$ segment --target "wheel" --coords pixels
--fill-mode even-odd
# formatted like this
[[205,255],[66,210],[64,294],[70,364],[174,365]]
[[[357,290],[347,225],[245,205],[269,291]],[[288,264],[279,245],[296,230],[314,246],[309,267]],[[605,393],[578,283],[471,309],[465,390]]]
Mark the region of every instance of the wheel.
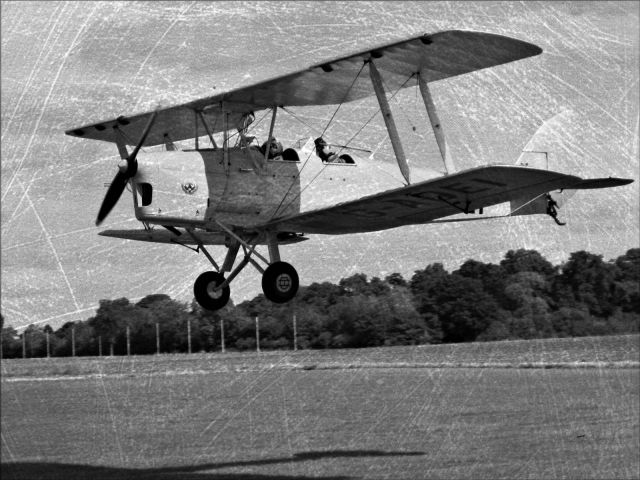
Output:
[[203,308],[210,310],[217,310],[223,308],[227,303],[230,297],[230,288],[228,285],[222,289],[218,290],[214,290],[216,286],[222,284],[225,280],[222,274],[213,271],[209,271],[201,274],[196,280],[194,284],[194,294],[197,301]]
[[276,303],[284,303],[292,299],[297,293],[299,285],[299,278],[297,273],[293,266],[285,262],[275,262],[266,269],[262,277],[262,288],[266,298]]

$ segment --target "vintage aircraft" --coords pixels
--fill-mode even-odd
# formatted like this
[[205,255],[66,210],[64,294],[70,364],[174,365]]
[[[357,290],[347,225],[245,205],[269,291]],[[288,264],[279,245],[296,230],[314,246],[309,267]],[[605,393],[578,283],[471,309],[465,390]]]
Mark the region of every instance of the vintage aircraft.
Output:
[[[98,214],[96,226],[103,221],[128,185],[132,191],[136,219],[143,224],[139,230],[103,230],[100,235],[142,241],[179,244],[204,253],[215,269],[201,274],[194,283],[194,297],[207,310],[221,309],[230,297],[230,282],[250,263],[261,273],[264,296],[279,304],[294,298],[299,285],[297,270],[280,259],[279,246],[304,241],[309,234],[333,235],[376,231],[408,225],[450,221],[440,219],[457,214],[481,214],[486,207],[510,201],[511,215],[549,213],[557,222],[556,201],[550,193],[561,190],[592,189],[624,185],[633,181],[615,178],[585,179],[527,165],[529,156],[523,155],[515,165],[489,165],[456,172],[429,89],[428,83],[540,54],[542,50],[533,44],[494,34],[466,31],[445,31],[399,41],[316,64],[302,70],[191,102],[136,115],[125,116],[68,130],[67,135],[116,143],[122,159]],[[322,140],[284,149],[274,141],[275,114],[293,106],[337,105],[376,95],[400,171],[391,163],[344,153],[345,149],[325,146]],[[436,174],[414,162],[410,170],[387,98],[387,92],[418,85],[447,172]],[[267,142],[260,149],[249,135],[256,111],[272,112]],[[209,253],[205,245],[224,245],[228,250],[220,266]],[[174,142],[194,138],[194,148],[177,150]],[[165,151],[141,152],[143,146],[165,145]],[[268,259],[256,250],[257,245],[268,245]],[[221,146],[216,142],[213,134],[222,134]],[[235,266],[240,247],[244,256]],[[206,149],[200,144],[208,138]]]

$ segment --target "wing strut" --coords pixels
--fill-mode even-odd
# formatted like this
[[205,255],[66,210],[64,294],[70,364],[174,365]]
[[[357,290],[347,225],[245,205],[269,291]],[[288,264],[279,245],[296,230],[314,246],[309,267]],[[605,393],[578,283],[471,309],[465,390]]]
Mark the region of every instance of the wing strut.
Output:
[[[200,119],[204,127],[209,138],[213,148],[217,150],[218,147],[209,128],[209,127],[205,118],[200,110],[197,110],[197,115]],[[196,126],[197,124],[197,118],[196,120]]]
[[274,106],[273,109],[271,121],[266,145],[264,154],[264,158],[265,162],[267,161],[269,154],[269,153],[271,142],[273,138],[273,133],[276,119],[277,107],[278,106]]
[[455,173],[456,169],[453,160],[449,154],[446,139],[438,116],[436,110],[428,85],[427,78],[427,73],[425,69],[421,69],[418,75],[419,83],[419,87],[429,118],[443,161],[445,168],[447,174]]
[[398,133],[383,86],[382,79],[378,70],[371,59],[369,62],[369,70],[372,83],[380,106],[387,129],[400,170],[407,183],[410,184],[410,172]]

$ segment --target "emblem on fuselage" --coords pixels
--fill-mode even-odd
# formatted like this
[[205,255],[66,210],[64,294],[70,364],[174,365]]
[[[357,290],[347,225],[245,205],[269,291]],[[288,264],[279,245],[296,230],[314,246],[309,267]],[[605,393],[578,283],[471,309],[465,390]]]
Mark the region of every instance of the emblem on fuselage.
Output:
[[195,193],[197,191],[198,187],[196,183],[192,182],[183,182],[182,185],[182,189],[185,193],[190,195]]

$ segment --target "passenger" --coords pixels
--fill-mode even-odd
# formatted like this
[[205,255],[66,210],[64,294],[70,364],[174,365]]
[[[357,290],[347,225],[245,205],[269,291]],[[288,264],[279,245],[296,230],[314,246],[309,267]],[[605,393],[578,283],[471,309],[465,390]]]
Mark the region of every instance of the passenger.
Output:
[[345,160],[339,157],[330,147],[321,136],[314,141],[316,149],[316,153],[323,162],[332,163],[345,163]]
[[250,112],[242,116],[241,123],[242,126],[237,129],[239,136],[239,141],[240,145],[244,148],[251,146],[251,143],[255,140],[255,136],[247,136],[249,126],[252,124],[255,119],[255,116],[253,112]]
[[[271,159],[282,155],[283,151],[282,143],[278,142],[276,138],[272,138],[270,144],[269,142],[269,147],[268,158]],[[263,155],[264,155],[268,142],[264,142],[260,149]]]

